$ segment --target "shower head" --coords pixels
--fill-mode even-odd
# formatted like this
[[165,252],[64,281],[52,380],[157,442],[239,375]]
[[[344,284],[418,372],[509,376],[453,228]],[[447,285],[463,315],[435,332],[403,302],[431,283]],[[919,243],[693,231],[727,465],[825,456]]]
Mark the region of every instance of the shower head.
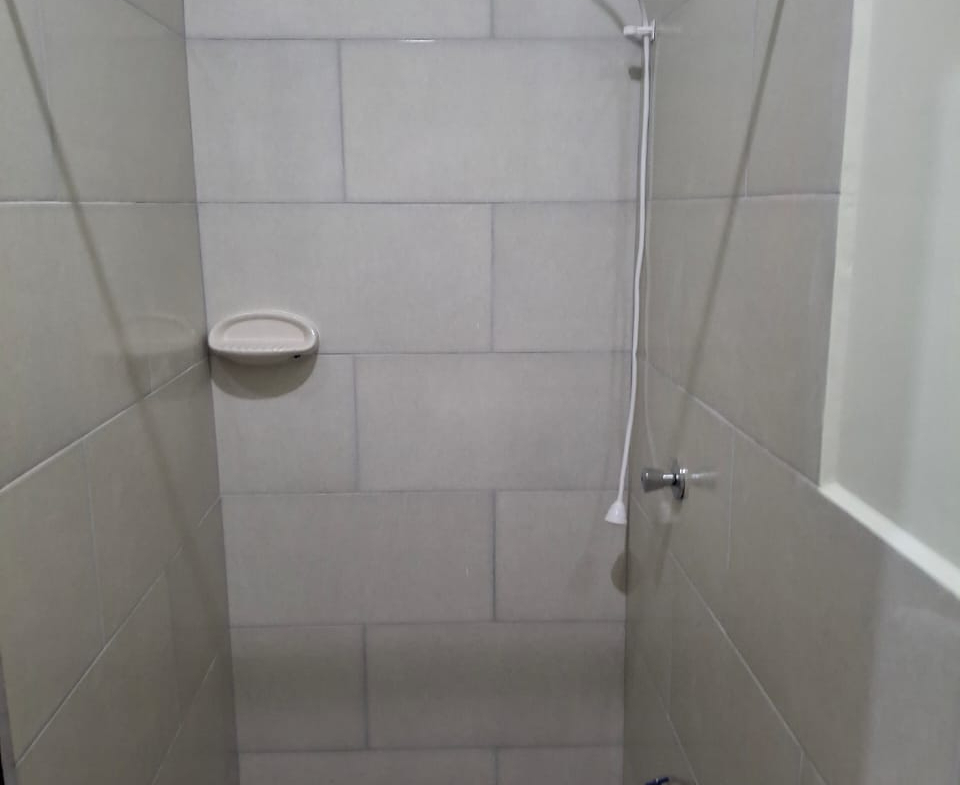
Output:
[[625,504],[619,497],[610,507],[605,517],[606,522],[617,525],[627,525],[627,512]]

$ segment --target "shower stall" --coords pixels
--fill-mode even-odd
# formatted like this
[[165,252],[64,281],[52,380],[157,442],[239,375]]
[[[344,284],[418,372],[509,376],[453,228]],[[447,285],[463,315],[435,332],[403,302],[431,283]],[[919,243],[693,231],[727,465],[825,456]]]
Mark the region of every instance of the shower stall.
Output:
[[[907,411],[863,429],[865,367],[883,370],[883,348],[855,320],[884,310],[900,358],[915,344],[875,293],[899,289],[872,276],[881,229],[902,239],[871,169],[862,141],[905,150],[917,129],[941,141],[932,171],[955,162],[958,14],[947,0],[924,0],[910,40],[924,51],[892,70],[885,0],[551,0],[0,0],[0,757],[5,785],[770,785],[960,783],[960,590],[946,544],[955,500],[944,487],[937,527],[912,527],[890,506],[887,529],[830,490],[868,464],[871,450],[844,435],[908,436],[915,455],[929,442],[945,471],[958,466],[955,414],[944,406],[940,429]],[[910,268],[937,297],[900,317],[931,328],[922,364],[896,368],[925,391],[957,389],[948,351],[956,325],[943,305],[957,288],[950,177],[916,178],[938,223],[912,211]],[[909,92],[913,123],[874,123],[896,111]],[[905,278],[904,253],[886,255],[884,269]],[[884,386],[885,412],[903,398]],[[851,214],[875,223],[851,233]]]

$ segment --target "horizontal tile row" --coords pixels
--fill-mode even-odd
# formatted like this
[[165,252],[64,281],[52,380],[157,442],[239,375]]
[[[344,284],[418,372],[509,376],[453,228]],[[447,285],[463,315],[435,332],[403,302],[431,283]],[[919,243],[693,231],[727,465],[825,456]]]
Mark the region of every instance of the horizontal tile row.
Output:
[[271,205],[202,205],[200,209],[206,297],[211,324],[232,313],[268,305],[311,316],[322,330],[322,352],[477,351],[490,350],[491,296],[491,207],[485,206]]
[[496,766],[494,750],[447,750],[383,751],[372,751],[259,753],[240,753],[240,785],[259,785],[266,782],[281,782],[285,785],[314,785],[319,782],[337,785],[445,785],[454,782],[470,785],[496,785]]
[[[624,24],[639,22],[639,12],[633,0],[619,0],[601,5],[580,0],[401,0],[385,6],[372,0],[325,0],[309,3],[298,0],[284,0],[266,7],[254,0],[186,0],[187,35],[197,38],[455,38],[486,37],[492,33],[504,37],[619,37]],[[152,0],[152,5],[170,2],[166,0]]]
[[230,496],[224,498],[232,625],[310,624],[327,622],[430,621],[492,618],[492,546],[491,494],[405,494]]
[[[609,498],[596,492],[500,492],[495,495],[487,492],[308,494],[229,496],[223,498],[232,625],[239,626],[359,623],[509,620],[622,620],[624,599],[614,583],[623,545],[623,531],[603,524],[602,517]],[[550,569],[532,567],[547,562]]]
[[311,785],[321,779],[330,785],[384,785],[416,783],[423,785],[445,785],[453,781],[467,785],[561,785],[580,785],[585,782],[601,785],[617,785],[621,783],[619,747],[493,749],[376,751],[317,753],[246,753],[241,755],[241,785],[257,785],[264,782],[277,781],[290,785]]
[[269,305],[308,315],[322,328],[322,352],[566,351],[628,349],[635,213],[632,203],[602,204],[478,205],[350,205],[204,204],[200,210],[207,310],[211,323],[235,312]]
[[0,492],[0,640],[15,756],[23,753],[135,606],[168,566],[163,602],[172,608],[174,625],[167,642],[176,656],[175,685],[186,702],[225,639],[226,599],[221,521],[217,508],[204,517],[218,496],[212,412],[207,369],[200,364]]
[[345,749],[365,746],[366,723],[365,698],[364,629],[358,625],[328,627],[283,627],[235,628],[231,630],[237,717],[238,748],[243,751]]
[[[191,69],[201,200],[337,200],[344,175],[348,198],[356,200],[439,201],[623,198],[633,195],[637,89],[626,76],[626,64],[637,64],[638,52],[614,41],[433,41],[429,43],[345,42],[339,74],[334,43],[319,41],[220,41],[192,42]],[[653,193],[665,197],[725,196],[734,194],[837,193],[838,187],[852,2],[785,2],[780,13],[776,0],[736,0],[719,19],[708,3],[653,4],[661,32],[655,48],[657,63]],[[422,0],[408,0],[415,12],[396,10],[395,23],[379,8],[355,3],[347,10],[293,2],[267,13],[251,4],[240,11],[221,2],[196,2],[197,34],[218,37],[384,37],[430,39],[489,35],[489,12],[470,0],[446,4],[441,12]],[[498,37],[618,36],[624,20],[637,20],[633,4],[499,0],[493,14]],[[829,35],[810,36],[826,19]],[[337,168],[343,146],[347,173]],[[341,103],[344,138],[338,134]],[[815,54],[802,43],[815,39]],[[706,122],[712,130],[706,137],[699,131]],[[321,135],[301,135],[310,126]],[[389,86],[379,76],[392,73]]]
[[[420,64],[408,54],[389,60],[392,43],[359,56],[362,65],[343,70],[344,83],[359,88],[348,114],[362,121],[355,129],[355,199],[425,198],[463,200],[499,191],[501,198],[572,198],[632,191],[630,156],[635,147],[635,91],[618,68],[622,86],[615,100],[601,87],[606,78],[577,50],[591,42],[562,41],[563,57],[533,53],[540,43],[523,41],[521,55],[497,53],[514,42],[465,41]],[[658,67],[654,193],[665,196],[725,195],[743,191],[744,172],[749,193],[837,192],[851,2],[787,3],[779,18],[771,1],[738,0],[725,15],[741,46],[725,46],[708,7],[695,3],[652,8],[663,32],[657,43]],[[0,198],[37,199],[66,196],[68,183],[55,164],[51,137],[40,112],[25,57],[36,63],[73,181],[83,199],[192,201],[194,180],[190,149],[190,109],[184,92],[162,89],[185,78],[178,6],[165,0],[99,0],[76,19],[74,5],[60,0],[20,0],[29,52],[21,51],[10,24],[0,21],[5,73],[10,73],[16,122],[4,126],[4,147],[25,152],[6,162]],[[341,199],[338,81],[335,48],[321,42],[267,42],[268,61],[259,42],[198,41],[190,57],[199,182],[202,199],[212,187],[230,199],[261,200],[281,190],[288,199]],[[187,8],[193,35],[219,37],[381,36],[426,39],[490,35],[490,8],[478,0],[406,0],[385,10],[378,4],[329,0],[324,4],[287,1],[282,7],[195,0]],[[624,20],[636,22],[634,4],[497,0],[493,22],[498,36],[618,36]],[[410,75],[407,90],[383,86],[378,74]],[[417,73],[433,70],[429,92],[418,93]],[[570,121],[573,108],[582,109],[590,129]],[[123,43],[131,38],[145,43],[135,58]],[[370,105],[378,107],[378,123],[362,122]],[[708,119],[712,130],[707,139],[695,131]],[[814,56],[798,42],[814,40],[819,48]],[[470,55],[470,47],[488,47],[490,56]],[[529,93],[512,76],[528,74]],[[475,99],[490,94],[496,112]],[[811,27],[828,29],[829,36],[809,36]],[[417,144],[423,130],[431,131],[428,144]],[[610,54],[619,46],[609,42],[598,51]],[[430,183],[430,167],[445,176]],[[757,47],[754,43],[754,15],[759,17]],[[442,100],[444,74],[452,86]],[[600,134],[596,118],[610,118]],[[524,114],[524,104],[543,110]],[[303,51],[301,58],[278,53]]]
[[[181,35],[124,0],[92,0],[81,7],[69,0],[16,0],[0,13],[0,68],[5,84],[4,124],[0,125],[0,145],[18,155],[6,155],[0,165],[0,199],[33,200],[50,198],[107,201],[195,201],[185,45]],[[164,0],[139,0],[143,8],[171,4]],[[18,25],[25,32],[22,40],[17,34]]]
[[370,745],[390,747],[437,746],[619,744],[622,736],[623,624],[616,623],[564,624],[511,624],[374,626],[367,631],[367,677]]
[[498,488],[511,489],[592,489],[614,486],[619,462],[619,439],[625,415],[626,381],[629,363],[624,355],[590,353],[573,355],[486,355],[356,358],[359,471],[359,487],[366,489]]
[[241,628],[232,630],[240,751],[257,752],[363,748],[423,748],[501,746],[620,744],[622,716],[622,623],[532,623],[432,624],[428,625]]
[[355,490],[542,489],[595,489],[616,485],[628,363],[621,353],[505,354],[459,355],[327,356],[271,372],[214,362],[213,373],[222,488],[224,493],[315,492]]
[[190,91],[197,179],[197,198],[201,201],[242,200],[245,194],[261,201],[339,201],[343,196],[339,70],[336,43],[295,41],[277,42],[250,41],[242,43],[213,41],[188,44]]
[[5,238],[4,252],[0,254],[0,331],[4,336],[4,355],[8,371],[0,391],[0,487],[198,361],[203,356],[204,312],[196,210],[189,205],[100,205],[96,206],[0,205],[0,232]]
[[497,751],[498,769],[498,782],[502,785],[577,785],[584,783],[610,784],[622,783],[622,747],[577,747],[561,748],[501,749]]
[[[900,783],[912,777],[947,782],[955,770],[956,740],[960,734],[960,602],[820,494],[815,485],[747,437],[735,431],[732,463],[721,458],[730,440],[729,427],[683,393],[656,375],[651,394],[653,419],[669,424],[686,407],[689,437],[658,437],[730,477],[729,517],[724,515],[726,489],[692,485],[687,516],[635,503],[630,533],[631,579],[628,607],[629,674],[636,681],[638,667],[648,671],[653,693],[634,690],[631,705],[651,705],[651,694],[662,700],[700,782],[766,782],[797,778],[801,748],[808,758],[803,781]],[[905,742],[905,728],[926,728]]]
[[198,196],[201,201],[257,202],[272,201],[384,201],[431,202],[616,200],[634,198],[639,92],[627,71],[636,62],[636,50],[623,42],[429,41],[414,42],[196,41],[188,42]]

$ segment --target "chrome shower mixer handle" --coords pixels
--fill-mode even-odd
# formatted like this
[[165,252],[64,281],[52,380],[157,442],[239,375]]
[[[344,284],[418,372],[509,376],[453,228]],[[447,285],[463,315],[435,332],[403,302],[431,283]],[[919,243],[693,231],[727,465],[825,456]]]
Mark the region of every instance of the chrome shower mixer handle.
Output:
[[647,467],[641,471],[641,484],[644,492],[650,492],[666,488],[670,488],[676,500],[681,500],[685,497],[687,470],[679,465],[678,461],[674,459],[668,472]]

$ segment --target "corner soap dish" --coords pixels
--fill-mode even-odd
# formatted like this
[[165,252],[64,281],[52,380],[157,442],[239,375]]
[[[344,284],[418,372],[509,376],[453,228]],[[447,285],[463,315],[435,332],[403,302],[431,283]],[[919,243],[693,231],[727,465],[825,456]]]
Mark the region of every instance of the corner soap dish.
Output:
[[208,344],[212,353],[240,364],[253,365],[269,365],[297,359],[317,352],[320,338],[318,330],[309,320],[295,314],[276,310],[241,313],[225,318],[214,326],[209,333]]

